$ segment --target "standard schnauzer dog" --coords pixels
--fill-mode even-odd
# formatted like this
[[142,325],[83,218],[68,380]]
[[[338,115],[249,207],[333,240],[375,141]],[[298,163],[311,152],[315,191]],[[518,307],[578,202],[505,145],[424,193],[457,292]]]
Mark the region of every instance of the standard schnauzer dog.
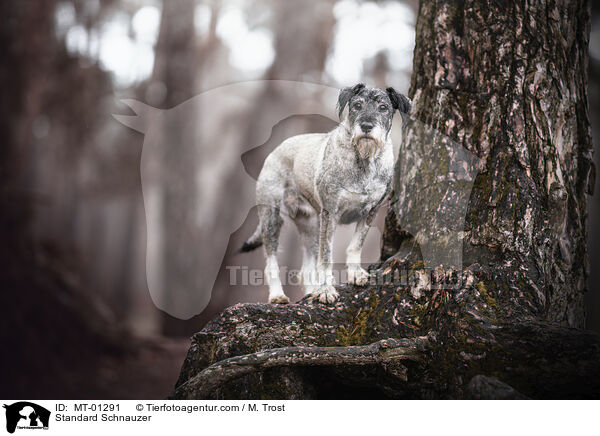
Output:
[[302,134],[285,140],[267,157],[257,181],[256,198],[260,223],[253,235],[244,244],[241,251],[246,252],[263,245],[267,256],[265,273],[269,289],[269,303],[288,303],[289,299],[284,294],[279,275],[279,268],[276,255],[283,214],[288,215],[294,222],[299,232],[303,248],[302,277],[306,293],[324,303],[333,303],[339,295],[333,285],[332,258],[332,242],[336,224],[356,223],[355,233],[346,251],[349,282],[364,286],[370,276],[361,266],[361,250],[372,220],[391,187],[394,159],[390,131],[395,110],[399,110],[403,116],[410,110],[410,101],[390,87],[385,90],[367,87],[362,83],[341,90],[337,104],[341,123],[329,133]]

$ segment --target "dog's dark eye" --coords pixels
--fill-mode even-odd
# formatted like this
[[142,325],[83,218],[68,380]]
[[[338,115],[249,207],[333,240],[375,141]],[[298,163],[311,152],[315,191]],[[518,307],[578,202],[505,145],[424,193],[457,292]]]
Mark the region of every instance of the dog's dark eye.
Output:
[[384,104],[380,104],[382,105],[379,105],[379,111],[383,112],[387,111],[388,107]]
[[354,103],[353,105],[353,109],[356,110],[361,110],[362,108],[362,104],[360,103]]

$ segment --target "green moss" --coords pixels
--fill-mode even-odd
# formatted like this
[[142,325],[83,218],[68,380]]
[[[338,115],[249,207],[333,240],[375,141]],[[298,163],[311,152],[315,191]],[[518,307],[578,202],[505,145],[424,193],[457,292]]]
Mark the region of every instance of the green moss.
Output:
[[497,308],[497,303],[496,299],[491,296],[486,287],[484,283],[480,281],[476,285],[479,292],[484,299],[485,303],[489,306],[493,308]]
[[413,316],[413,322],[416,326],[420,327],[424,327],[429,319],[428,314],[428,304],[416,304],[411,311],[411,315]]
[[446,147],[440,147],[440,149],[441,153],[436,157],[438,160],[438,166],[439,174],[448,174],[450,165],[450,157],[448,153],[448,151]]
[[490,198],[492,182],[491,184],[491,178],[489,173],[482,173],[484,172],[478,174],[474,181],[473,190],[481,194],[482,199],[488,199]]
[[370,332],[369,325],[377,324],[381,318],[382,314],[376,314],[379,301],[378,295],[372,294],[367,301],[367,307],[359,311],[359,312],[348,326],[343,326],[338,329],[336,333],[336,339],[342,346],[361,345],[367,343],[367,339]]

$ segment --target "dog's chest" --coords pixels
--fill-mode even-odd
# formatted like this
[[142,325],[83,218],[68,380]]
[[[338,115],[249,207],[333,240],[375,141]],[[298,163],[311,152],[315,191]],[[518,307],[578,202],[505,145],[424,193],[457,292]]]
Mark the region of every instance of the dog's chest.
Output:
[[390,181],[391,172],[384,168],[378,168],[380,172],[374,171],[353,173],[353,177],[348,178],[339,193],[338,204],[338,211],[341,224],[346,224],[357,221],[367,215],[372,209],[378,205],[387,191]]

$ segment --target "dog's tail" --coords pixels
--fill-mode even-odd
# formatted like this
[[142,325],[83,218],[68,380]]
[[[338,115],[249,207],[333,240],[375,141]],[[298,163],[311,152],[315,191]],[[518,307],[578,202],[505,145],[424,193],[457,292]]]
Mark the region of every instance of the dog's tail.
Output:
[[261,228],[260,223],[252,235],[241,247],[238,252],[243,253],[249,252],[263,245],[263,242],[261,232]]

